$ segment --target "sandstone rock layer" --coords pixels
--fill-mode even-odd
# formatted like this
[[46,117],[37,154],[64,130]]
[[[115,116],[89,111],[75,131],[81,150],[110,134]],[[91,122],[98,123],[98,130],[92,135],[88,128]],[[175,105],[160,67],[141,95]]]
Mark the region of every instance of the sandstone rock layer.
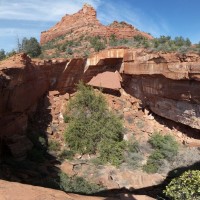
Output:
[[200,56],[193,54],[182,55],[175,53],[152,53],[142,49],[133,50],[129,49],[112,49],[103,51],[98,54],[94,55],[87,60],[87,65],[96,65],[96,67],[100,66],[105,60],[112,59],[118,59],[123,58],[120,66],[118,69],[123,78],[122,84],[124,89],[130,94],[142,100],[144,108],[146,106],[156,114],[166,118],[189,126],[196,129],[200,129],[200,62]]

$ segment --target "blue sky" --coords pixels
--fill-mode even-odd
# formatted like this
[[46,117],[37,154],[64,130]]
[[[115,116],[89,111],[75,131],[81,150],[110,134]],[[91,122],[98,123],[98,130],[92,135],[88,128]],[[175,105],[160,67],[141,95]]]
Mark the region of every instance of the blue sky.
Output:
[[160,35],[181,36],[190,38],[193,43],[198,43],[200,40],[200,0],[108,0],[44,0],[0,0],[0,48],[9,51],[16,48],[17,38],[21,39],[24,37],[35,37],[39,40],[41,31],[47,30],[61,19],[66,14],[71,14],[76,12],[81,9],[82,5],[85,3],[89,3],[97,9],[97,18],[104,24],[108,24],[115,20],[128,22],[140,30],[151,33],[155,37],[159,37]]

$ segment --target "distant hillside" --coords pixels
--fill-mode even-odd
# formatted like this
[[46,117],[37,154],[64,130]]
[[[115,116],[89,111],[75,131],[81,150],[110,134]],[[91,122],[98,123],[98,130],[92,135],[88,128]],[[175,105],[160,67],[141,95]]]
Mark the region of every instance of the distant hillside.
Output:
[[111,24],[107,26],[102,25],[98,20],[96,16],[96,11],[91,5],[85,4],[81,10],[76,13],[72,15],[65,15],[61,21],[47,31],[42,32],[40,42],[43,47],[44,52],[49,55],[53,54],[57,54],[58,57],[61,52],[67,52],[68,55],[72,54],[75,56],[86,56],[90,53],[104,49],[110,46],[117,46],[114,44],[116,41],[130,39],[135,36],[139,36],[148,39],[153,39],[152,35],[140,31],[131,25],[124,22],[119,22],[115,21]]
[[146,33],[140,31],[131,25],[124,22],[118,23],[120,22],[114,22],[110,25],[109,26],[105,26],[100,23],[96,17],[96,10],[91,6],[87,4],[85,4],[82,9],[78,12],[72,15],[67,15],[63,17],[61,21],[47,31],[42,32],[41,37],[41,41],[40,41],[42,45],[45,44],[53,39],[55,39],[59,37],[60,36],[64,36],[65,39],[76,39],[83,35],[92,36],[110,37],[113,33],[116,37],[121,39],[124,38],[132,38],[133,36],[140,35],[150,39],[154,38],[152,36]]
[[119,22],[115,21],[111,24],[107,26],[102,25],[98,20],[96,16],[96,11],[91,5],[85,4],[81,10],[76,13],[72,15],[65,15],[61,21],[47,31],[41,32],[41,38],[40,42],[42,47],[42,53],[41,58],[47,58],[47,59],[60,57],[69,58],[83,57],[87,57],[95,52],[99,52],[101,50],[115,47],[132,48],[145,48],[151,51],[171,52],[175,52],[183,54],[189,52],[200,54],[200,43],[193,45],[189,39],[181,37],[176,37],[173,39],[169,36],[161,36],[158,38],[153,38],[150,34],[140,31],[131,25],[124,22]]

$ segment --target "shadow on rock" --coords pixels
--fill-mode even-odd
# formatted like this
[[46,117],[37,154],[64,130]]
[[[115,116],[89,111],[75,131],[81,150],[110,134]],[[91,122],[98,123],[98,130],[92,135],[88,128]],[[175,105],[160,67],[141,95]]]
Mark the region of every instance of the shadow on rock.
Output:
[[[107,200],[109,200],[109,198],[113,198],[125,200],[136,200],[140,199],[140,195],[142,200],[143,199],[142,196],[145,196],[146,199],[152,199],[150,198],[161,200],[169,200],[163,193],[163,191],[172,179],[178,177],[186,171],[191,170],[200,170],[200,162],[196,162],[196,163],[190,166],[177,168],[169,172],[165,180],[159,184],[154,186],[146,187],[138,189],[131,188],[130,190],[124,188],[107,190],[99,192],[93,195],[97,196],[108,197],[104,199]],[[138,198],[134,197],[135,194]]]
[[[47,95],[45,95],[38,101],[37,108],[35,113],[31,115],[29,113],[28,126],[26,136],[31,142],[32,147],[27,153],[26,158],[14,158],[12,154],[5,144],[2,162],[0,168],[0,178],[8,181],[17,182],[33,185],[46,187],[50,188],[59,189],[59,181],[60,183],[59,177],[60,169],[56,166],[60,164],[60,163],[55,156],[48,154],[48,136],[46,131],[50,124],[52,120],[51,111],[50,106],[51,106]],[[21,148],[19,147],[16,146],[16,148]]]

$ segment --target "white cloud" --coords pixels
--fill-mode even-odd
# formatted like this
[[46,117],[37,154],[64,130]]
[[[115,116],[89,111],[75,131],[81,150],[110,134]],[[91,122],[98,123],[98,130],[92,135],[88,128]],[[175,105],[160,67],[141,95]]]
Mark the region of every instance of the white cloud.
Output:
[[81,8],[84,3],[88,3],[97,8],[100,3],[100,0],[61,0],[57,1],[53,0],[47,0],[43,1],[39,0],[19,0],[21,1],[15,0],[1,0],[0,3],[0,19],[28,20],[43,21],[56,21],[60,20],[61,17],[66,14],[71,14],[76,12]]
[[133,25],[137,28],[146,32],[149,32],[156,36],[165,34],[169,34],[169,27],[165,21],[160,17],[155,15],[153,16],[149,16],[140,9],[136,8],[129,2],[124,1],[122,6],[115,0],[117,2],[109,1],[105,2],[104,0],[58,0],[47,0],[43,1],[39,0],[0,0],[0,20],[6,19],[9,20],[24,20],[46,22],[54,21],[56,22],[60,20],[65,14],[71,14],[76,12],[81,9],[84,3],[88,3],[95,7],[98,11],[97,15],[101,22],[108,24],[115,20],[121,21],[125,21]]
[[141,9],[134,7],[133,2],[129,2],[123,1],[123,7],[119,0],[112,0],[108,1],[104,0],[43,0],[45,1],[37,0],[0,0],[0,20],[5,23],[0,24],[0,45],[5,48],[11,43],[10,38],[23,37],[36,37],[39,41],[40,32],[48,29],[55,23],[59,21],[66,14],[72,14],[80,10],[84,3],[91,4],[97,11],[97,16],[100,21],[105,24],[111,23],[115,20],[120,21],[125,21],[131,24],[137,28],[143,31],[148,32],[155,36],[166,35],[170,35],[170,28],[166,21],[159,16],[156,15],[156,12],[153,16],[149,16],[148,13],[144,13]]

